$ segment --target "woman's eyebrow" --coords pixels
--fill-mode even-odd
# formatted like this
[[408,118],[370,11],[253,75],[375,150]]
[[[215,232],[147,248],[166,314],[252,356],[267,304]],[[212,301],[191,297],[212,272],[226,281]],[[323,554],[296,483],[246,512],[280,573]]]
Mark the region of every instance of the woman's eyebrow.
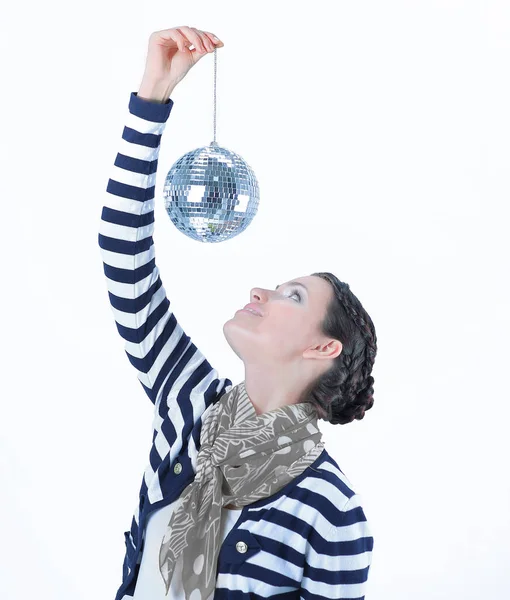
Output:
[[[295,285],[299,286],[303,288],[308,292],[308,288],[303,284],[301,282],[295,281],[291,281],[287,283],[289,284],[287,285]],[[276,290],[281,286],[278,284],[275,289]],[[285,285],[283,284],[281,284],[281,285]]]

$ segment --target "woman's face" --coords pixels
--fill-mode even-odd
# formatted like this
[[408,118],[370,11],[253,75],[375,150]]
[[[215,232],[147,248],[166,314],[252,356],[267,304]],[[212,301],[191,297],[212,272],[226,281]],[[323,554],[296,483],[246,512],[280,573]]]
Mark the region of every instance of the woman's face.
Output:
[[332,341],[320,332],[319,326],[326,314],[327,307],[334,293],[330,283],[317,276],[310,275],[296,278],[278,285],[275,289],[253,288],[245,304],[252,303],[262,313],[261,317],[245,311],[238,311],[223,326],[224,335],[234,351],[246,364],[251,362],[260,366],[266,364],[273,366],[277,363],[299,363],[302,358],[319,357],[317,353]]

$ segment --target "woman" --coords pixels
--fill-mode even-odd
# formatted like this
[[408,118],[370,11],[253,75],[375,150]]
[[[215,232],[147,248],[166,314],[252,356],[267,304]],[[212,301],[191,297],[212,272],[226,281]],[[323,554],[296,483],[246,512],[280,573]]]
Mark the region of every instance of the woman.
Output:
[[150,37],[145,71],[138,93],[132,92],[120,146],[107,187],[98,238],[112,309],[128,356],[149,399],[154,405],[153,440],[130,530],[124,532],[126,549],[122,581],[115,599],[159,600],[165,598],[216,600],[234,593],[238,599],[279,595],[295,599],[338,598],[364,598],[374,542],[358,495],[322,442],[317,419],[343,424],[362,418],[373,403],[373,366],[376,353],[376,335],[371,319],[347,285],[330,273],[316,273],[279,284],[276,289],[252,288],[249,304],[225,323],[223,329],[231,348],[244,361],[246,378],[234,387],[228,378],[222,378],[184,332],[173,313],[157,267],[153,242],[155,181],[161,137],[173,105],[172,91],[201,57],[225,45],[214,34],[186,26],[154,32]]

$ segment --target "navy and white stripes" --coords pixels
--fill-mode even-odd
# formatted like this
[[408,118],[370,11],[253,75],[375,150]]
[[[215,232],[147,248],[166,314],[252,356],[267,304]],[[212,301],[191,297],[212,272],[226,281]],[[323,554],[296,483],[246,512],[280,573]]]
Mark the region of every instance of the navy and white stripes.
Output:
[[[232,387],[232,381],[219,375],[183,330],[174,315],[156,264],[153,238],[155,183],[161,137],[173,105],[171,98],[163,104],[141,99],[132,91],[121,141],[106,189],[98,238],[110,302],[117,328],[124,341],[125,351],[146,394],[154,405],[153,439],[130,529],[124,533],[126,548],[122,573],[123,578],[114,600],[126,600],[133,596],[143,548],[145,523],[150,513],[178,498],[195,473],[197,453],[200,447],[200,430],[205,411]],[[326,448],[312,465],[275,495],[246,506],[224,541],[219,554],[215,600],[248,600],[278,595],[280,600],[364,599],[373,545],[373,539],[358,495]],[[241,539],[250,550],[242,556],[234,549]]]

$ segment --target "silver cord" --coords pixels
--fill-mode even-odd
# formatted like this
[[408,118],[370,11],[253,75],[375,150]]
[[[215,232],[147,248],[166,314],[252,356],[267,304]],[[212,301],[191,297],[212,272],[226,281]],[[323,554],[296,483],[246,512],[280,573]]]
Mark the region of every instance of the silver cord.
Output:
[[217,49],[215,46],[214,51],[214,102],[213,131],[214,137],[213,141],[211,145],[217,146],[216,137],[216,91],[217,69]]

